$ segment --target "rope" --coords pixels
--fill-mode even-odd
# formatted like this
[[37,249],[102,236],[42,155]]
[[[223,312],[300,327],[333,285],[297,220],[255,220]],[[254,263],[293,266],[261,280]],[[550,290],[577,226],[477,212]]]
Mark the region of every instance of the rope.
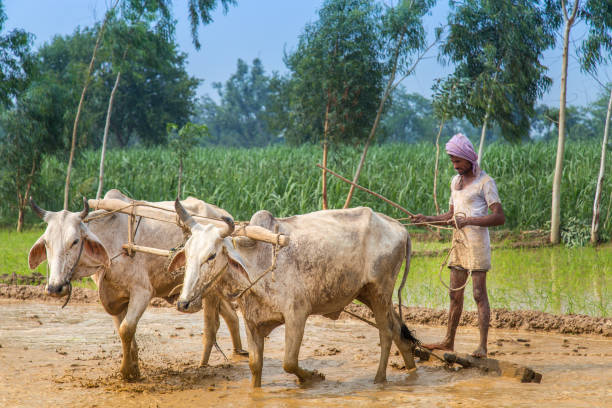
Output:
[[[468,256],[468,264],[472,267],[472,253],[469,249],[469,242],[467,238],[467,235],[463,229],[458,228],[457,220],[458,216],[465,218],[466,214],[462,212],[453,213],[452,221],[455,227],[448,227],[437,225],[443,223],[447,225],[448,221],[438,221],[414,223],[401,223],[406,226],[411,225],[425,225],[440,229],[454,230],[455,233],[462,234],[463,239],[458,241],[463,243],[466,248],[468,248],[467,252]],[[455,250],[456,244],[455,236],[453,236],[453,241],[440,267],[438,277],[442,285],[450,291],[456,291],[463,290],[467,285],[472,274],[473,269],[468,269],[468,276],[464,284],[457,288],[452,288],[443,281],[442,276],[442,272],[445,266],[447,266],[448,261],[453,250]],[[411,218],[399,218],[398,221],[407,220]]]
[[277,257],[280,248],[280,244],[279,242],[280,238],[280,234],[277,234],[275,247],[274,248],[274,255],[271,266],[265,271],[254,281],[246,288],[240,292],[236,295],[231,296],[232,300],[237,300],[242,297],[245,293],[253,287],[256,283],[270,272],[276,268]]

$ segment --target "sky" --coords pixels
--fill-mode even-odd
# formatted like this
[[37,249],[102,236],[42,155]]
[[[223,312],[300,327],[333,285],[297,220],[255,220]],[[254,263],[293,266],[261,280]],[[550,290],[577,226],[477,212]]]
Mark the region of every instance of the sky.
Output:
[[[200,52],[193,47],[187,15],[187,0],[174,0],[174,15],[177,20],[176,39],[181,51],[188,54],[187,67],[189,74],[204,81],[198,89],[198,96],[207,94],[217,100],[216,91],[211,87],[214,82],[225,82],[236,70],[236,64],[239,57],[250,64],[254,58],[259,58],[267,72],[288,73],[283,61],[283,53],[294,50],[305,25],[315,21],[323,0],[239,0],[225,15],[220,8],[213,13],[214,22],[199,29]],[[71,34],[78,26],[89,26],[100,20],[109,6],[110,0],[2,0],[7,16],[6,29],[20,28],[35,34],[35,49],[51,40],[54,36]],[[602,83],[612,82],[612,66],[601,67],[595,79],[589,74],[581,73],[575,51],[586,31],[582,25],[573,30],[574,44],[570,45],[567,103],[573,105],[588,105],[603,95]],[[437,61],[437,49],[434,48],[419,64],[413,76],[407,78],[403,83],[408,92],[415,92],[430,97],[434,80],[449,75],[453,67],[444,67]],[[562,50],[560,45],[544,54],[543,64],[549,68],[548,74],[553,80],[553,86],[538,102],[553,106],[559,104]],[[440,0],[430,15],[424,21],[427,31],[433,34],[433,29],[445,22],[448,11],[448,1]]]

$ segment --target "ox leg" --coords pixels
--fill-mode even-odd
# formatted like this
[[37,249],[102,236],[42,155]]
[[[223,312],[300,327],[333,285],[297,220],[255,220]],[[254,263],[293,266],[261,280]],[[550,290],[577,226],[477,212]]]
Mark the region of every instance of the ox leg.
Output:
[[236,312],[229,301],[225,299],[221,298],[220,301],[220,313],[226,323],[231,335],[234,350],[234,354],[242,356],[248,356],[248,352],[242,348],[239,326],[239,321],[238,316]]
[[285,352],[283,364],[283,369],[287,372],[296,375],[301,383],[316,380],[321,380],[325,378],[324,375],[315,370],[311,371],[299,367],[299,353],[303,336],[307,316],[292,316],[288,319],[285,315]]
[[[130,350],[128,354],[128,360],[138,362],[138,347],[136,341],[135,336],[134,336],[131,343]],[[112,316],[114,324],[118,333],[120,333],[121,324],[125,317],[127,311],[127,307],[117,315]]]
[[120,370],[122,377],[127,380],[139,379],[140,373],[138,363],[138,356],[137,349],[134,338],[138,322],[149,303],[151,297],[151,293],[132,293],[130,297],[126,314],[119,326],[119,334],[121,338],[123,351],[123,357]]
[[261,387],[261,383],[263,363],[264,335],[260,333],[256,326],[247,323],[247,336],[249,351],[249,365],[252,375],[252,387]]
[[204,305],[203,310],[204,325],[203,336],[203,351],[200,363],[200,367],[207,367],[212,348],[216,340],[216,334],[219,328],[220,323],[219,320],[219,297],[213,295],[204,297],[203,298]]
[[417,368],[414,359],[414,352],[415,344],[406,339],[402,335],[402,327],[404,323],[401,321],[399,315],[392,309],[390,309],[393,317],[394,324],[392,329],[393,337],[393,341],[400,352],[404,362],[405,368],[409,370]]
[[379,364],[374,383],[380,383],[386,381],[386,370],[388,362],[392,340],[393,340],[393,330],[394,326],[392,316],[392,309],[383,306],[379,301],[370,299],[371,308],[373,312],[377,327],[378,325],[381,352]]

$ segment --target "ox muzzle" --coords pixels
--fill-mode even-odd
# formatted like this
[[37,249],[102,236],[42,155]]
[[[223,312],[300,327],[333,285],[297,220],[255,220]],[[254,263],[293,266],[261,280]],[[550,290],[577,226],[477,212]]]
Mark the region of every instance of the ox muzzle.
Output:
[[61,283],[59,284],[47,284],[45,287],[45,294],[54,297],[62,297],[66,296],[69,292],[70,288],[70,284],[68,283]]
[[188,300],[179,300],[177,303],[177,310],[184,313],[194,313],[200,311],[202,308],[202,296],[197,296]]

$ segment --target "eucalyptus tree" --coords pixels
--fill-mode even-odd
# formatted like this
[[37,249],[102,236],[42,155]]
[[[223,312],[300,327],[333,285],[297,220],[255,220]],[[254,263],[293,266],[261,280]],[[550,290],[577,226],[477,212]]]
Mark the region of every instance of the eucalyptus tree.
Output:
[[[590,20],[589,29],[587,38],[583,43],[580,50],[581,56],[581,68],[586,71],[596,75],[598,66],[604,63],[612,63],[612,4],[596,0],[587,1],[583,14]],[[608,148],[608,140],[611,116],[612,114],[612,83],[608,83],[608,87],[610,94],[608,100],[605,123],[603,133],[602,147],[600,159],[600,167],[597,179],[596,189],[593,207],[593,214],[591,226],[591,243],[596,244],[598,241],[598,236],[600,212],[600,204],[604,177],[605,173],[606,151]]]
[[449,34],[441,48],[441,59],[454,64],[455,70],[450,80],[467,81],[467,86],[457,102],[455,113],[465,116],[474,126],[482,126],[478,155],[481,162],[488,125],[492,122],[499,124],[503,136],[508,140],[527,139],[530,126],[530,118],[534,113],[534,104],[550,86],[553,81],[545,75],[546,69],[540,62],[543,52],[554,45],[554,22],[546,12],[546,5],[539,1],[525,0],[497,1],[493,0],[450,1],[451,12],[448,18]]
[[435,0],[400,0],[396,3],[391,2],[386,5],[379,22],[379,32],[381,44],[378,56],[381,65],[385,84],[375,99],[377,107],[362,153],[353,178],[353,183],[350,188],[343,208],[348,208],[354,192],[355,186],[358,180],[365,161],[369,146],[374,139],[382,115],[391,92],[407,77],[413,73],[418,63],[440,38],[442,31],[441,27],[435,30],[435,39],[428,47],[426,43],[426,35],[422,19],[428,13],[435,3]]
[[[593,0],[575,0],[568,4],[563,0],[555,1],[557,14],[561,16],[564,22],[563,37],[563,53],[558,127],[558,137],[554,176],[552,190],[551,221],[550,242],[557,245],[560,241],[561,199],[561,186],[563,171],[563,162],[566,134],[566,105],[567,71],[571,31],[577,22],[581,21],[589,28],[589,33],[583,42],[581,48],[583,68],[592,69],[599,63],[608,59],[611,47],[610,32],[610,25],[612,27],[611,6],[609,1]],[[571,3],[571,8],[566,7]]]
[[[326,0],[319,11],[317,21],[306,26],[295,51],[285,57],[285,62],[291,72],[289,120],[292,125],[285,130],[285,139],[290,143],[321,140],[323,144],[323,166],[327,167],[328,143],[344,143],[363,139],[367,134],[367,127],[373,117],[381,90],[384,66],[380,63],[381,35],[379,22],[381,9],[376,3],[366,0]],[[323,209],[327,208],[326,173],[323,169],[322,181]]]

